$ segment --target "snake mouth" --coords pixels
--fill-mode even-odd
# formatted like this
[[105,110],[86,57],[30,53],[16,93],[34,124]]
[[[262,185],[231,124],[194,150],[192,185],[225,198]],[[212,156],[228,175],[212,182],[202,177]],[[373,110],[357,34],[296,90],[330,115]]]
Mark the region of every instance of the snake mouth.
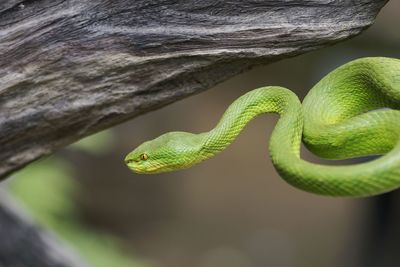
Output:
[[170,172],[189,168],[192,165],[173,165],[153,164],[147,164],[145,165],[140,162],[132,161],[130,161],[126,163],[129,169],[138,174],[157,174]]
[[136,173],[141,174],[154,174],[158,173],[163,172],[161,166],[154,165],[148,166],[144,166],[139,163],[139,162],[131,160],[127,160],[126,163],[129,169]]

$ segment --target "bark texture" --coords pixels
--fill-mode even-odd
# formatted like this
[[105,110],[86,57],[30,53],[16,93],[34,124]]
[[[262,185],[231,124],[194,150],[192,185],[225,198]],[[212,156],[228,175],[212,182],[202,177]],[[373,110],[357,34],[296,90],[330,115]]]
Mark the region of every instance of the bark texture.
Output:
[[356,35],[373,23],[375,16],[388,0],[307,0],[238,0],[226,1],[204,0],[112,0],[93,0],[89,1],[71,0],[1,0],[0,8],[0,178],[5,176],[32,161],[78,139],[210,87],[257,64],[270,62],[326,46]]

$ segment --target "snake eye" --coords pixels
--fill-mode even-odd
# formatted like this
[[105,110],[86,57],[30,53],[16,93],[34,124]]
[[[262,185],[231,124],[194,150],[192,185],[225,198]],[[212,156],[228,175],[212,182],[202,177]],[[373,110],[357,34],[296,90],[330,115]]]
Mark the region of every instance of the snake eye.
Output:
[[140,160],[143,160],[144,161],[148,159],[149,158],[147,154],[144,153],[139,156]]

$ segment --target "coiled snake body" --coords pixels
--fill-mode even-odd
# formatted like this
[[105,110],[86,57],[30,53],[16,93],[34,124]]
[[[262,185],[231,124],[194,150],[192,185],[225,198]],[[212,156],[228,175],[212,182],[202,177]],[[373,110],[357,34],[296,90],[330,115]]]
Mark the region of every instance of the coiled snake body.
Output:
[[[278,113],[280,118],[271,136],[269,149],[273,164],[280,175],[290,184],[300,189],[319,194],[337,196],[364,196],[378,194],[400,187],[400,110],[400,76],[400,60],[391,58],[363,58],[348,63],[331,72],[313,87],[307,95],[302,104],[294,93],[283,87],[270,86],[253,90],[238,98],[226,111],[217,126],[209,132],[197,134],[182,132],[167,133],[153,140],[144,143],[127,155],[125,160],[129,168],[138,173],[157,173],[186,168],[213,156],[228,146],[252,118],[263,113]],[[384,155],[376,159],[368,162],[342,166],[321,165],[305,161],[300,158],[300,146],[302,139],[309,150],[321,157],[331,159],[343,159],[371,155]]]

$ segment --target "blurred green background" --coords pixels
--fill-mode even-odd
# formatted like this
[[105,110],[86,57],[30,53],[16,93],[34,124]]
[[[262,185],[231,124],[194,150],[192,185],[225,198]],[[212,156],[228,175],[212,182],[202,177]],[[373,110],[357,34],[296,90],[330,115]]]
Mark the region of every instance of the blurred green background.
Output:
[[[268,140],[277,118],[276,116],[262,116],[251,122],[233,145],[216,157],[193,168],[175,173],[149,176],[133,174],[124,166],[123,157],[136,146],[165,132],[178,130],[196,132],[206,131],[214,126],[230,103],[248,90],[267,85],[280,85],[290,88],[302,98],[315,83],[331,70],[349,60],[365,56],[381,56],[400,57],[400,1],[391,0],[380,13],[375,24],[360,36],[328,48],[251,70],[219,85],[212,89],[88,138],[28,167],[16,175],[7,183],[11,190],[30,210],[39,222],[50,227],[75,246],[82,256],[94,266],[137,267],[254,267],[277,266],[283,267],[336,266],[400,266],[400,256],[397,256],[396,244],[400,244],[400,233],[395,226],[400,220],[400,198],[396,192],[378,198],[354,199],[321,197],[300,191],[286,184],[273,169],[267,151]],[[311,161],[319,161],[304,149],[303,156]]]

